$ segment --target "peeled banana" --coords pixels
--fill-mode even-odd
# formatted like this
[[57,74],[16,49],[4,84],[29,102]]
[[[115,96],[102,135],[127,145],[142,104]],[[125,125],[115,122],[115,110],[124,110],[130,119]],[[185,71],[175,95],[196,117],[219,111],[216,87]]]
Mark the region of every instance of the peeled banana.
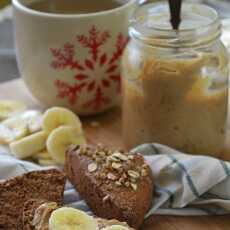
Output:
[[20,159],[24,159],[32,156],[37,153],[38,153],[46,148],[46,143],[47,135],[45,132],[41,131],[23,138],[17,141],[11,143],[9,147],[10,147],[11,152],[18,158]]
[[53,211],[49,220],[49,230],[97,230],[97,223],[95,219],[84,212],[76,209],[67,207],[63,207]]
[[0,120],[3,120],[13,116],[14,115],[25,110],[26,108],[25,104],[22,103],[17,101],[11,100],[0,100]]
[[79,132],[81,132],[82,128],[82,126],[80,120],[76,114],[75,114],[71,111],[65,108],[59,107],[54,107],[49,109],[44,113],[42,127],[45,132],[49,133],[53,130],[59,127],[64,125],[67,126],[75,127],[78,131]]
[[65,154],[68,147],[73,144],[74,145],[78,145],[87,143],[82,133],[79,133],[79,132],[78,128],[69,126],[59,126],[61,127],[55,129],[49,134],[46,145],[47,145],[47,149],[50,154],[55,161],[59,164],[63,165],[65,162]]

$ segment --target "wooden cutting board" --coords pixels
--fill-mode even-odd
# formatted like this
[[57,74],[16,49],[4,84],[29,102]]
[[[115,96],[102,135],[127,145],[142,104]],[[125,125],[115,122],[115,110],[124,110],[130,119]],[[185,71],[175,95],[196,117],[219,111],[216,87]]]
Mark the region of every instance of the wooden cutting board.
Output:
[[[153,216],[148,219],[143,225],[142,230],[230,230],[230,214],[225,216],[199,217],[183,217],[161,216]],[[100,142],[110,146],[119,148],[123,147],[121,135],[121,114],[118,108],[102,115],[93,117],[91,118],[83,119],[83,124],[86,134],[88,141],[92,143],[96,143]],[[1,84],[0,85],[0,99],[13,99],[20,100],[24,102],[31,108],[42,108],[31,96],[21,80],[16,80]],[[95,126],[95,122],[98,122],[97,126]],[[229,151],[226,151],[227,156]]]

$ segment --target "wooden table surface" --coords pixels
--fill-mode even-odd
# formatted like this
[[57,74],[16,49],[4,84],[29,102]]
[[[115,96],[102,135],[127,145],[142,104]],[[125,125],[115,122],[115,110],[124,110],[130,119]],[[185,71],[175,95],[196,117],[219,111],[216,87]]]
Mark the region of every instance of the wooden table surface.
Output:
[[[162,216],[153,216],[146,221],[143,226],[141,230],[230,230],[230,215],[225,216],[199,217],[184,217]],[[102,115],[85,119],[83,119],[83,124],[86,134],[88,141],[92,143],[96,143],[100,142],[113,147],[123,147],[122,143],[121,134],[121,118],[119,108]],[[43,108],[34,100],[33,100],[28,91],[21,80],[16,80],[6,83],[0,84],[0,99],[14,99],[19,100],[24,102],[31,108]],[[93,127],[92,123],[95,121],[99,122],[100,125],[97,127]]]

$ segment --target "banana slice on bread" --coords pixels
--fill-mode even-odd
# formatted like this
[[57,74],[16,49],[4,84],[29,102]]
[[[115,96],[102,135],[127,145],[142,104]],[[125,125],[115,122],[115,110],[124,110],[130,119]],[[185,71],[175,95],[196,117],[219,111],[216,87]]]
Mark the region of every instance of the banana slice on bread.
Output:
[[49,220],[49,229],[52,230],[97,230],[97,223],[95,219],[84,212],[73,208],[67,207],[62,207],[52,212],[51,216]]

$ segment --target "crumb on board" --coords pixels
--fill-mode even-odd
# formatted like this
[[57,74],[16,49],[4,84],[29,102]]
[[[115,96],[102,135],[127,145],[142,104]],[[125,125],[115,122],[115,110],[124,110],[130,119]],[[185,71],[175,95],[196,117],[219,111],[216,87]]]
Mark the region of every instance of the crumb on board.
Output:
[[91,126],[96,128],[100,126],[100,123],[97,121],[92,121],[90,124]]

